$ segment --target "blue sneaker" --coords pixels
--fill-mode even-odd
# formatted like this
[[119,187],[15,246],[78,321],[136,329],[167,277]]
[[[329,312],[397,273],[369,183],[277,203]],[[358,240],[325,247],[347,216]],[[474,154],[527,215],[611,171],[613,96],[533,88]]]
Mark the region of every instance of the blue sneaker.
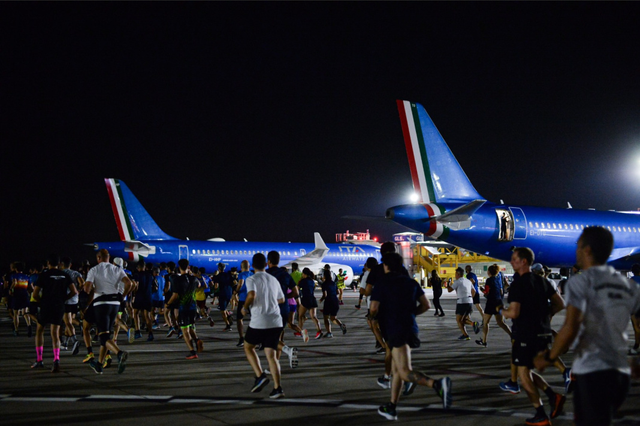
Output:
[[510,380],[506,381],[508,382],[501,382],[499,385],[500,389],[504,391],[509,392],[513,394],[517,394],[520,393],[520,388],[518,384],[513,382]]
[[134,337],[136,340],[142,338],[141,332],[139,331],[135,331],[135,333]]
[[462,335],[458,337],[457,340],[463,341],[467,341],[471,339],[470,338],[468,335]]

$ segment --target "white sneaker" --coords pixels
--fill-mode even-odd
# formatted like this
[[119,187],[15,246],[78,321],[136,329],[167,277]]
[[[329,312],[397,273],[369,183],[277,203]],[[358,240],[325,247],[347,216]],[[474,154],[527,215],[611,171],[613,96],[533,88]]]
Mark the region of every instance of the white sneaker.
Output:
[[289,356],[290,366],[292,368],[297,368],[298,364],[298,349],[295,347],[291,347]]
[[308,343],[309,339],[309,334],[307,330],[305,329],[303,329],[302,332],[301,332],[304,343]]

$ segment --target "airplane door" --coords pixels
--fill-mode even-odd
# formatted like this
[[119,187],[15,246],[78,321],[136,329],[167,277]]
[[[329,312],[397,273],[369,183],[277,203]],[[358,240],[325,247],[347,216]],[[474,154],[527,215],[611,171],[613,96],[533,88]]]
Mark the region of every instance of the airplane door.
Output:
[[300,249],[300,255],[302,256],[306,255],[306,250],[304,249]]
[[526,218],[522,209],[515,207],[509,207],[510,211],[512,212],[514,227],[514,234],[513,239],[526,239],[527,233],[527,225]]
[[184,259],[188,260],[189,258],[189,253],[188,246],[184,245],[179,245],[179,259]]

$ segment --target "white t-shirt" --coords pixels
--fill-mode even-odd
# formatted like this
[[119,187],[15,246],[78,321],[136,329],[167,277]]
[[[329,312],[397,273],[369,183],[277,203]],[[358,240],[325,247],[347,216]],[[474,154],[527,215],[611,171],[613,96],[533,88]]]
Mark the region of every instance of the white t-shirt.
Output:
[[[365,271],[360,282],[359,283],[359,288],[364,290],[366,287],[367,280],[370,273],[370,270],[366,270],[368,271]],[[364,296],[363,298],[368,308],[370,308],[370,296]]]
[[634,282],[617,273],[612,266],[604,265],[590,268],[581,274],[574,276],[567,281],[565,289],[566,299],[566,304],[573,306],[583,312],[583,319],[576,343],[575,350],[577,356],[572,366],[572,372],[576,374],[586,374],[599,371],[615,369],[624,374],[630,374],[630,368],[626,357],[628,336],[626,332],[631,316],[640,310],[640,287]]
[[457,304],[473,303],[472,293],[471,290],[473,286],[472,282],[468,278],[462,277],[453,281],[452,288],[457,292]]
[[[80,291],[78,279],[82,277],[80,273],[74,270],[68,269],[64,269],[63,271],[67,273],[71,278],[78,291]],[[77,294],[65,301],[65,304],[70,305],[74,305],[78,304],[79,300],[79,296],[77,292]],[[67,288],[67,293],[68,295],[69,291]]]
[[126,275],[123,269],[107,262],[102,262],[89,270],[86,281],[93,283],[95,287],[94,298],[104,295],[115,294],[119,293],[118,285],[121,280],[126,277]]
[[279,309],[278,299],[284,299],[284,295],[281,288],[280,284],[276,278],[266,272],[260,271],[249,277],[246,280],[247,293],[254,291],[255,295],[253,303],[250,307],[251,318],[249,326],[253,329],[268,329],[272,328],[283,327],[282,317]]

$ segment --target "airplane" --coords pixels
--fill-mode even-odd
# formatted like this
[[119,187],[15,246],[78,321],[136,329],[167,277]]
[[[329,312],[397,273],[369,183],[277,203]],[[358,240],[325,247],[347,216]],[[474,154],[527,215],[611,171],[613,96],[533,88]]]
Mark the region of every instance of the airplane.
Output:
[[279,252],[281,257],[280,266],[288,266],[297,261],[301,270],[307,266],[315,273],[319,272],[326,264],[330,265],[332,271],[337,273],[340,268],[346,273],[345,285],[350,285],[356,274],[360,274],[368,257],[381,258],[378,245],[348,243],[338,244],[325,244],[319,234],[315,233],[315,244],[305,243],[293,243],[226,241],[218,238],[204,241],[196,240],[181,240],[168,235],[161,229],[123,181],[106,177],[105,182],[121,241],[113,242],[98,242],[93,244],[94,250],[107,249],[113,257],[119,257],[134,262],[142,261],[156,263],[173,261],[177,263],[179,259],[187,259],[195,266],[204,267],[207,273],[216,272],[218,263],[223,263],[230,267],[240,268],[241,260],[251,260],[254,253],[261,252],[266,256],[268,252],[274,250]]
[[568,209],[498,204],[486,200],[477,192],[422,105],[401,100],[397,102],[414,189],[419,198],[417,203],[392,207],[386,210],[386,218],[419,232],[435,240],[440,240],[471,251],[505,261],[509,261],[514,248],[524,246],[533,250],[536,261],[551,267],[569,267],[575,264],[576,243],[583,229],[589,226],[602,226],[611,231],[614,237],[614,249],[608,261],[614,268],[628,271],[634,263],[640,262],[640,219],[639,212],[622,212],[573,209],[570,204]]

